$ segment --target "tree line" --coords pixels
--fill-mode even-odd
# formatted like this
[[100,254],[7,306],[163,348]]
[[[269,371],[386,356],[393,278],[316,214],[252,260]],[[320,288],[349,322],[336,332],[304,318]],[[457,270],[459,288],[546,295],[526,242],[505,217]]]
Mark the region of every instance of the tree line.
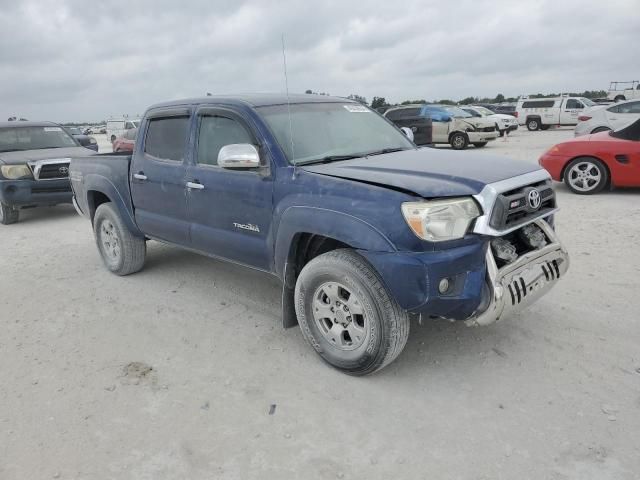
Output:
[[[399,103],[400,105],[417,104],[425,104],[429,103],[449,105],[493,104],[508,103],[515,103],[518,97],[506,97],[499,92],[495,97],[467,97],[460,100],[442,99],[430,101],[423,99],[405,100]],[[530,98],[536,98],[553,97],[563,95],[585,97],[590,99],[603,98],[607,97],[607,92],[603,90],[586,90],[582,92],[542,93],[533,94],[528,96]],[[356,94],[350,94],[347,98],[357,101],[374,109],[392,106],[387,102],[385,97],[374,96],[370,104],[366,97]],[[309,89],[304,92],[308,94],[327,95],[331,94],[322,92],[315,92]]]

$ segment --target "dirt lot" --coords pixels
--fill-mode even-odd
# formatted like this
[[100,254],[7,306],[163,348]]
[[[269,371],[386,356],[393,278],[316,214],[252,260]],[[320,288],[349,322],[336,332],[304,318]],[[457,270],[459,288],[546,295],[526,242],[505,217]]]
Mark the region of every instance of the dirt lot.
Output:
[[[100,262],[89,224],[69,206],[23,212],[23,222],[0,230],[0,464],[1,480],[49,479],[423,479],[537,479],[623,480],[640,478],[640,261],[637,253],[640,236],[640,190],[622,191],[581,198],[557,185],[562,211],[557,218],[558,230],[573,257],[569,273],[550,294],[519,316],[480,330],[442,321],[414,324],[408,346],[396,362],[376,376],[352,379],[326,366],[304,342],[298,329],[281,330],[279,315],[279,284],[268,276],[151,242],[145,270],[124,279],[109,274]],[[570,129],[544,132],[518,131],[505,142],[499,139],[483,151],[508,156],[519,162],[533,162],[550,144],[573,135]]]

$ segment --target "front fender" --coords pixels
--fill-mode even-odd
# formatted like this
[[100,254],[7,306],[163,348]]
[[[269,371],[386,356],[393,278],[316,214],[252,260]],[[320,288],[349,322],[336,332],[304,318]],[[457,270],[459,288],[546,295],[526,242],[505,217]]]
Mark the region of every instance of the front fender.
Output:
[[349,245],[355,249],[383,252],[393,252],[397,250],[390,240],[374,226],[359,218],[345,213],[325,208],[308,206],[290,206],[283,213],[279,223],[274,252],[274,268],[279,277],[283,278],[286,263],[294,237],[300,233],[308,233],[328,237]]
[[140,231],[135,222],[133,215],[133,211],[130,197],[125,198],[111,181],[107,178],[101,175],[93,174],[87,174],[84,179],[84,185],[87,204],[89,208],[89,214],[92,221],[95,211],[95,207],[90,200],[90,191],[101,193],[107,197],[116,207],[122,219],[133,235],[144,238],[144,234]]

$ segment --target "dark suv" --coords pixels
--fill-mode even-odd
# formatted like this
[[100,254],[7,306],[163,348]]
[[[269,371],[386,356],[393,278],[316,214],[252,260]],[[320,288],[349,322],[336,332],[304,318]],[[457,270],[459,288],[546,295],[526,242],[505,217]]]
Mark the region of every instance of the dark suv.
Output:
[[391,121],[400,128],[405,127],[412,130],[414,137],[414,143],[419,146],[432,145],[432,120],[429,116],[421,115],[421,106],[409,106],[391,109],[385,115],[386,118]]

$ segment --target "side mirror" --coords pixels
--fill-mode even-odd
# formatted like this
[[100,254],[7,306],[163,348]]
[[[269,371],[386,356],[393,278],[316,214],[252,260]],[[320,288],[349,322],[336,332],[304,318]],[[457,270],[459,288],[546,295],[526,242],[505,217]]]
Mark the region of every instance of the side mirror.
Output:
[[255,146],[250,144],[230,144],[221,148],[219,152],[217,162],[220,167],[230,169],[239,169],[256,168],[260,166],[259,152]]
[[403,132],[408,139],[413,142],[414,140],[414,136],[413,131],[409,128],[405,127],[401,127],[402,132]]

